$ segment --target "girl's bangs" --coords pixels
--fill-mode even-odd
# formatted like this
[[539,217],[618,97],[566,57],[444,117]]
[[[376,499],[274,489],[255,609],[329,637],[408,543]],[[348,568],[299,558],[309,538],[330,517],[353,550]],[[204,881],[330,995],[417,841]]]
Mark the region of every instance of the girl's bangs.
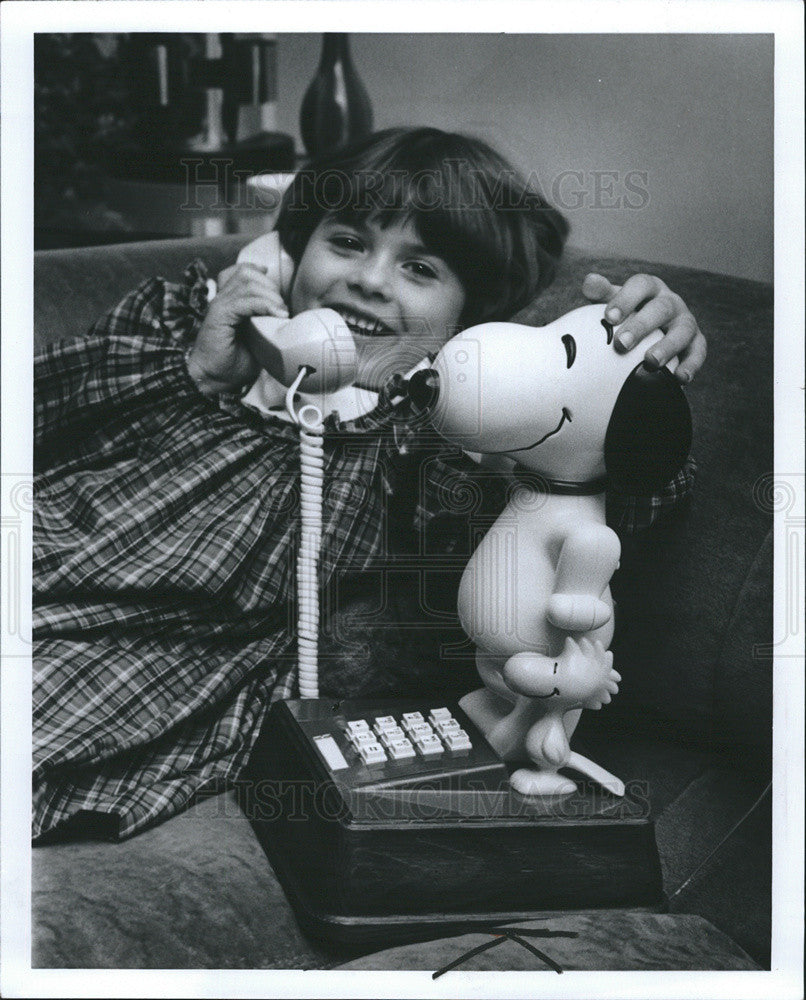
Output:
[[332,206],[328,213],[347,223],[372,222],[384,228],[393,224],[411,223],[427,248],[460,270],[460,277],[469,277],[466,272],[470,263],[487,258],[488,268],[500,254],[498,227],[491,225],[490,211],[478,191],[474,193],[466,171],[461,170],[457,160],[440,163],[438,168],[412,171],[404,169],[362,170],[355,172],[343,186],[341,204]]

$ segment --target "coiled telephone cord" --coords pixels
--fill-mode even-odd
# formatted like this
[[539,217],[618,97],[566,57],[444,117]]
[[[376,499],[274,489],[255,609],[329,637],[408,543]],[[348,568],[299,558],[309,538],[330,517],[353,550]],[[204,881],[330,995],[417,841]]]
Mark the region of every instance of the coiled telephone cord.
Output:
[[297,411],[294,405],[294,397],[299,385],[310,369],[301,368],[297,378],[287,391],[285,399],[287,411],[300,429],[300,540],[297,559],[297,587],[298,615],[297,626],[299,692],[302,698],[318,698],[319,580],[319,561],[322,533],[324,458],[323,436],[324,426],[321,412],[315,405],[307,404]]

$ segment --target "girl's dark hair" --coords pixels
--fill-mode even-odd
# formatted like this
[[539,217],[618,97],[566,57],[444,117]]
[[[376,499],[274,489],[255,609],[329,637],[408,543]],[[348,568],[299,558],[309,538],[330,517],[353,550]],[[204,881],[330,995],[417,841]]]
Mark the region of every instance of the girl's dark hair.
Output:
[[348,223],[369,219],[383,226],[404,218],[413,222],[420,238],[430,251],[447,261],[461,281],[467,298],[461,320],[464,325],[509,318],[552,281],[568,230],[568,222],[491,147],[476,138],[425,127],[388,129],[315,160],[298,172],[283,198],[276,228],[283,246],[298,265],[309,238],[324,217],[336,217]]

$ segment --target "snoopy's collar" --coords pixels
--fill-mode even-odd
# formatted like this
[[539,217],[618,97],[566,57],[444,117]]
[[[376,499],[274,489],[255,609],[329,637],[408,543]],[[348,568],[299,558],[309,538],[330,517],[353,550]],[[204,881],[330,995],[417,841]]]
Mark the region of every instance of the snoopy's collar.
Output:
[[537,492],[555,495],[584,496],[589,496],[601,494],[606,490],[608,483],[607,477],[605,476],[583,482],[577,482],[561,481],[549,479],[537,472],[530,470],[517,463],[512,470],[514,476],[522,483]]

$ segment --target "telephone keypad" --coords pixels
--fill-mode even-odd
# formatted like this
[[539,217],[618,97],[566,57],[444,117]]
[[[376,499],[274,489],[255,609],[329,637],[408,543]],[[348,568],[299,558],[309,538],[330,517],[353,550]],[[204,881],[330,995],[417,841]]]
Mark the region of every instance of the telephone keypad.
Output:
[[428,722],[421,711],[404,712],[398,720],[393,714],[347,721],[345,736],[364,764],[382,763],[387,760],[403,760],[418,756],[430,758],[446,752],[463,753],[472,749],[472,744],[468,736],[446,706],[429,709]]

